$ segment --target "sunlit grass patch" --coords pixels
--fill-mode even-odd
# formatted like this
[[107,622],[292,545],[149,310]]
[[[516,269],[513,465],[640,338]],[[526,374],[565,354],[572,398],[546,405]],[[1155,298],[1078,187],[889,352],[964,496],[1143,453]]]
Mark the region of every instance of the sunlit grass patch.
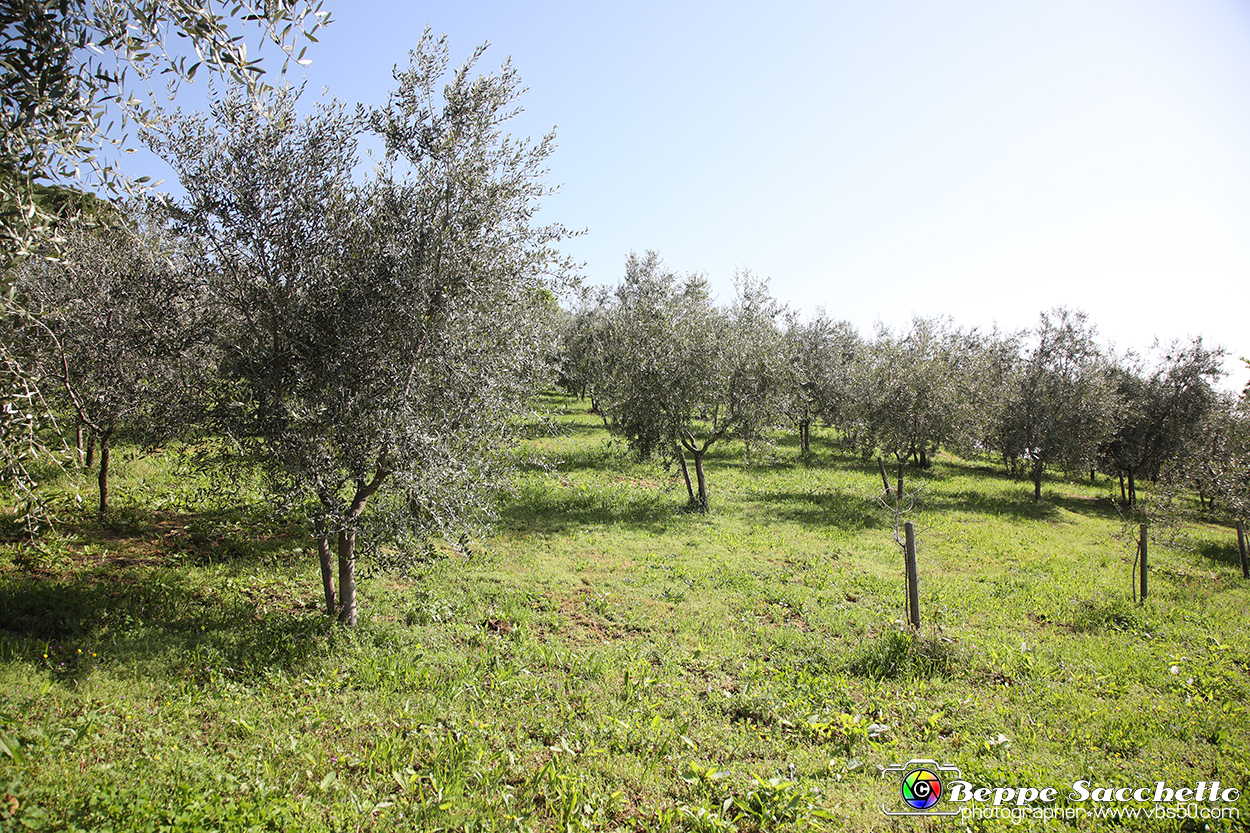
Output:
[[119,475],[134,500],[102,522],[87,508],[37,541],[48,555],[21,560],[18,541],[3,543],[0,573],[0,733],[15,740],[18,755],[0,755],[0,785],[54,829],[125,829],[127,823],[235,830],[244,818],[286,829],[709,830],[881,829],[881,804],[895,794],[878,769],[919,757],[958,765],[966,778],[1062,786],[1076,780],[1198,782],[1250,771],[1250,662],[1245,615],[1250,591],[1225,553],[1230,530],[1214,523],[1193,526],[1194,549],[1153,548],[1150,597],[1142,604],[1132,599],[1132,555],[1107,509],[1108,483],[1048,477],[1041,504],[999,467],[939,456],[930,472],[906,472],[923,490],[917,510],[922,628],[906,627],[902,552],[875,497],[881,483],[874,463],[844,452],[830,432],[815,430],[813,460],[798,466],[796,447],[780,442],[768,459],[728,443],[709,461],[710,515],[687,514],[680,473],[634,460],[611,441],[584,403],[552,397],[559,409],[522,453],[546,456],[550,464],[525,468],[491,538],[414,563],[408,576],[386,576],[363,561],[361,624],[349,632],[322,615],[316,558],[298,520],[212,500],[196,505],[197,483],[162,474],[163,457],[142,458],[143,472]]

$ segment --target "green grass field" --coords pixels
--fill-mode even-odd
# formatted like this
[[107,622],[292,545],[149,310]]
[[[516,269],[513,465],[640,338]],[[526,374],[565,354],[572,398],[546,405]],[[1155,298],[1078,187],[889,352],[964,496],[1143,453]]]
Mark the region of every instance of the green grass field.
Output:
[[492,537],[403,576],[364,573],[361,624],[354,632],[332,625],[320,611],[319,575],[309,541],[264,512],[246,482],[216,497],[165,457],[117,456],[116,510],[103,520],[74,504],[71,480],[59,483],[62,524],[31,545],[10,533],[0,558],[0,829],[195,831],[206,830],[874,830],[1053,829],[1234,830],[1250,825],[1250,796],[1229,803],[1246,821],[895,819],[882,806],[900,807],[899,777],[881,770],[919,758],[957,766],[974,785],[1059,788],[1058,808],[1089,807],[1067,799],[1069,785],[1192,787],[1202,781],[1250,789],[1249,583],[1241,578],[1234,532],[1226,526],[1194,521],[1182,546],[1151,545],[1150,595],[1140,605],[1132,599],[1133,552],[1106,480],[1048,478],[1040,505],[999,467],[941,456],[927,473],[916,512],[923,624],[918,636],[906,627],[904,570],[875,466],[841,450],[830,432],[814,432],[814,460],[802,464],[792,437],[747,459],[740,444],[717,445],[709,458],[710,516],[688,515],[680,472],[635,462],[580,402],[552,396],[556,432],[535,431],[524,453],[548,463],[526,467]]

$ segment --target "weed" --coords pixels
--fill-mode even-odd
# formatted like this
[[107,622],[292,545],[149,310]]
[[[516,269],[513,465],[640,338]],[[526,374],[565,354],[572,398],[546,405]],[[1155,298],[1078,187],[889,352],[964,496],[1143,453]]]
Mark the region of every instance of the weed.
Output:
[[585,608],[601,616],[607,616],[609,612],[612,593],[608,592],[598,592],[584,601]]
[[850,758],[856,747],[867,740],[869,736],[869,727],[860,715],[853,715],[843,712],[833,715],[809,715],[801,726],[817,741],[823,743],[832,743],[842,756]]
[[815,826],[820,820],[833,820],[835,816],[815,805],[820,793],[813,788],[802,788],[796,783],[781,777],[765,779],[757,775],[752,775],[754,783],[744,797],[735,799],[734,805],[741,815],[760,830],[774,830],[785,824],[803,821],[806,826]]
[[1073,630],[1080,633],[1095,633],[1107,631],[1126,633],[1149,639],[1157,629],[1150,624],[1139,609],[1135,608],[1129,600],[1117,598],[1112,599],[1084,600],[1078,603],[1071,624]]
[[871,641],[864,644],[854,653],[846,667],[851,674],[880,680],[903,678],[949,676],[957,670],[959,654],[953,642],[939,635],[921,635],[909,630],[892,627],[886,629]]

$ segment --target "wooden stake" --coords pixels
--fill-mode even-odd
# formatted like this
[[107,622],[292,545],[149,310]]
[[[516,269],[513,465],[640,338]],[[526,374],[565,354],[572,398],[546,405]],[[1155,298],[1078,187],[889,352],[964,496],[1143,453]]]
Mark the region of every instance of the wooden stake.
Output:
[[1240,520],[1237,522],[1238,544],[1240,557],[1243,574],[1243,578],[1250,578],[1250,559],[1248,559],[1247,548],[1245,525],[1244,521]]
[[914,529],[914,524],[908,520],[905,524],[905,551],[908,598],[909,620],[912,626],[919,629],[920,625],[920,615],[918,585],[918,573]]
[[1140,597],[1143,603],[1147,596],[1148,582],[1148,525],[1143,523],[1140,527]]

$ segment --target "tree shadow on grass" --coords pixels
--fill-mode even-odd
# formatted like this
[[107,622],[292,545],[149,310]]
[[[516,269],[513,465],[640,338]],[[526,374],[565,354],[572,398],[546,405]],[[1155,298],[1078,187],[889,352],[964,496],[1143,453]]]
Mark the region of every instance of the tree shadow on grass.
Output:
[[770,505],[769,516],[810,526],[835,527],[839,529],[856,530],[879,527],[885,524],[884,515],[876,504],[860,496],[844,492],[814,492],[765,490],[754,493],[755,498]]
[[918,502],[924,510],[967,512],[1026,520],[1056,521],[1060,518],[1059,510],[1066,510],[1075,514],[1115,521],[1121,520],[1122,516],[1114,503],[1107,497],[1062,496],[1043,491],[1042,501],[1035,503],[1031,497],[1031,487],[1023,487],[1013,493],[999,494],[988,494],[977,489],[967,489],[941,494],[922,494]]
[[[987,493],[978,489],[939,492],[930,488],[933,484],[963,474],[969,469],[998,480],[1014,481],[1010,475],[967,464],[942,460],[926,471],[911,466],[904,469],[904,492],[909,494],[919,486],[920,491],[916,504],[917,509],[927,512],[967,512],[1026,520],[1056,520],[1061,508],[1083,514],[1094,514],[1115,518],[1119,515],[1107,500],[1093,501],[1078,497],[1045,496],[1039,504],[1031,500],[1031,487],[1020,481],[1017,488],[1003,494]],[[777,517],[817,526],[857,529],[885,525],[888,513],[872,497],[858,495],[853,492],[798,491],[784,492],[758,491],[755,496],[773,505]],[[883,493],[879,463],[852,455],[829,461],[825,467],[851,473],[864,483],[864,495]],[[897,465],[886,468],[891,488],[897,483]],[[785,461],[783,467],[793,466],[793,461]]]
[[[107,557],[124,561],[166,566],[181,564],[205,565],[227,563],[247,564],[265,560],[284,559],[294,547],[305,544],[308,533],[300,523],[279,523],[266,508],[229,507],[191,512],[157,511],[128,505],[112,509],[104,516],[85,516],[60,524],[59,530],[79,543],[107,553]],[[80,560],[71,549],[66,551],[72,561]]]
[[1199,544],[1196,548],[1198,554],[1214,563],[1234,568],[1240,573],[1241,569],[1241,562],[1240,553],[1237,543],[1235,530],[1229,530],[1230,540],[1217,542],[1205,541]]
[[1017,495],[987,494],[977,489],[966,489],[944,494],[922,494],[918,502],[923,511],[944,512],[964,512],[1028,520],[1052,520],[1058,517],[1057,507],[1047,499],[1037,503]]
[[69,684],[86,680],[101,663],[153,664],[201,683],[217,674],[245,684],[275,672],[302,673],[316,666],[324,657],[323,645],[334,625],[327,616],[313,615],[291,599],[261,599],[246,590],[228,599],[190,585],[186,578],[174,572],[108,564],[93,570],[55,577],[10,573],[0,577],[0,657],[21,659],[46,668],[53,677]]
[[[256,563],[280,563],[294,558],[293,544],[305,538],[299,526],[279,524],[265,507],[239,507],[184,513],[120,505],[102,517],[90,512],[66,521],[34,542],[16,544],[15,563],[25,567],[0,572],[0,656],[17,656],[48,668],[54,676],[72,681],[88,677],[98,663],[116,659],[143,664],[156,660],[183,669],[190,677],[228,668],[241,681],[268,669],[299,669],[314,657],[301,646],[330,622],[306,615],[303,605],[275,590],[248,589],[245,582],[221,594],[193,584],[188,566],[226,565],[227,575],[247,573]],[[195,657],[202,659],[197,673],[192,666]]]
[[583,471],[601,472],[608,471],[614,472],[633,467],[637,460],[636,456],[622,445],[605,444],[590,448],[576,448],[568,451],[550,455],[543,468],[565,474]]
[[1111,520],[1121,520],[1123,516],[1112,499],[1108,497],[1051,496],[1049,501],[1056,506],[1077,514]]
[[520,439],[538,439],[568,437],[576,435],[599,434],[607,434],[608,430],[599,415],[585,410],[551,411],[539,417],[520,424],[515,432]]
[[1021,520],[1056,521],[1061,519],[1060,509],[1074,514],[1111,521],[1121,521],[1123,516],[1112,500],[1106,497],[1065,496],[1043,491],[1042,501],[1036,503],[1031,500],[1031,489],[1023,488],[1014,494],[988,494],[976,489],[966,489],[945,494],[922,494],[919,503],[924,510],[942,512],[965,512],[1004,517]]
[[573,423],[561,423],[559,426],[559,436],[588,435],[590,434],[601,435],[608,435],[608,430],[597,415],[591,415],[596,422],[580,421]]

